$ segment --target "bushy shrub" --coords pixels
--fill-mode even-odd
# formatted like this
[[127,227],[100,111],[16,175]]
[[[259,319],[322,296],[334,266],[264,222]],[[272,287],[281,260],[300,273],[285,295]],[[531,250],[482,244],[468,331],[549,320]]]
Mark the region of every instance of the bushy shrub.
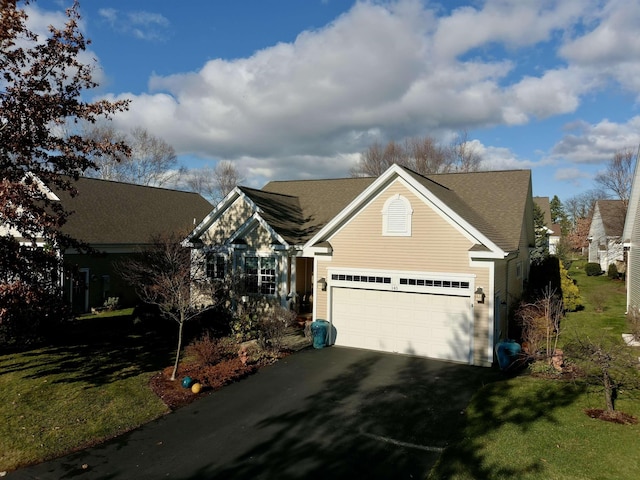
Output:
[[585,273],[589,276],[598,276],[602,274],[602,271],[599,263],[591,262],[586,264],[585,269]]
[[259,335],[258,340],[262,348],[270,348],[279,350],[282,346],[284,335],[286,331],[295,321],[297,316],[295,312],[280,306],[275,306],[266,313],[259,321]]
[[103,305],[104,308],[109,311],[113,311],[118,309],[119,307],[119,297],[108,297],[105,301]]
[[234,357],[237,350],[237,345],[232,339],[227,337],[223,338],[213,338],[210,333],[205,333],[202,337],[192,342],[187,346],[186,351],[187,355],[196,358],[199,364],[204,365],[214,365],[218,363],[222,360]]
[[565,268],[563,263],[559,261],[560,278],[562,297],[565,311],[575,311],[581,308],[582,306],[579,289]]
[[610,279],[615,280],[619,278],[619,274],[616,265],[612,263],[613,264],[610,264],[608,268],[607,275]]
[[64,303],[61,293],[57,290],[48,290],[36,284],[28,284],[21,281],[10,283],[0,283],[0,345],[6,345],[29,344],[57,334],[64,321],[70,318],[69,307]]
[[549,286],[538,299],[532,302],[522,302],[515,314],[516,319],[522,331],[523,348],[526,344],[525,352],[535,359],[545,359],[549,364],[557,345],[560,329],[560,322],[564,315],[563,301],[559,294]]

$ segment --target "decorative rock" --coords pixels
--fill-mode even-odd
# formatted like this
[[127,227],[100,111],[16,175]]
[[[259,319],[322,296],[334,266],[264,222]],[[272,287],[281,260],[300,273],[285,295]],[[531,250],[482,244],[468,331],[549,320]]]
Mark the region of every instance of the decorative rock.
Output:
[[201,392],[202,386],[200,383],[196,382],[191,386],[191,391],[195,394],[197,394]]
[[194,383],[192,378],[188,376],[187,376],[183,378],[182,383],[183,388],[191,388],[192,384]]

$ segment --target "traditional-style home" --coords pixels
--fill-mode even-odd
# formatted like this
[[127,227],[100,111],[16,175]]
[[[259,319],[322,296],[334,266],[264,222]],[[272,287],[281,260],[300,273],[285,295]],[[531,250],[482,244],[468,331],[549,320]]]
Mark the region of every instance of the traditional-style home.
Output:
[[71,197],[68,192],[56,192],[66,210],[72,212],[62,230],[71,236],[88,244],[99,253],[87,254],[69,250],[63,253],[65,274],[64,293],[76,312],[87,312],[93,307],[101,307],[109,297],[117,297],[121,306],[131,306],[138,302],[134,290],[121,279],[114,268],[116,262],[145,248],[151,243],[152,238],[161,234],[187,232],[201,221],[211,211],[212,205],[199,194],[169,189],[81,177],[74,185],[79,195]]
[[626,271],[625,275],[627,296],[627,300],[626,304],[628,313],[632,309],[640,309],[640,169],[636,163],[630,196],[622,236],[626,253]]
[[507,337],[507,310],[520,297],[529,272],[529,250],[534,244],[533,209],[530,171],[507,171],[422,175],[393,164],[381,177],[269,182],[261,191],[238,186],[204,219],[184,242],[195,249],[194,255],[207,255],[210,276],[222,278],[230,270],[242,272],[248,293],[277,299],[284,305],[294,300],[298,309],[310,308],[312,319],[329,321],[330,344],[410,354],[486,366],[493,364],[495,343]]
[[[77,191],[77,196],[73,197],[67,192],[48,188],[42,184],[46,194],[52,201],[60,201],[67,212],[71,213],[62,228],[63,232],[95,249],[96,253],[90,254],[69,250],[62,252],[64,266],[63,279],[64,295],[76,313],[86,312],[95,307],[101,307],[108,298],[117,297],[121,306],[134,306],[137,300],[134,290],[121,279],[114,268],[115,262],[128,256],[149,245],[152,237],[169,232],[181,233],[190,231],[196,225],[211,211],[212,205],[198,194],[174,190],[81,177],[72,185]],[[0,228],[0,234],[10,234],[21,239],[18,231]]]
[[588,261],[592,263],[599,263],[603,271],[606,272],[611,264],[622,267],[624,263],[624,257],[622,237],[626,210],[623,200],[598,200],[595,205],[588,237],[589,244],[588,255]]

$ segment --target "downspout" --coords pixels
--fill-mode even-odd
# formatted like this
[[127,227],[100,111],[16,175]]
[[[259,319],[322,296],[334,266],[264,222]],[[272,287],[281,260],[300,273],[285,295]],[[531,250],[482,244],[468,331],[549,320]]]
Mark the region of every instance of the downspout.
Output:
[[[509,324],[508,315],[510,304],[510,297],[509,284],[510,262],[515,259],[519,258],[519,249],[515,256],[507,259],[506,266],[506,274],[505,295],[506,307],[505,316],[507,324],[506,333],[508,337],[508,328]],[[501,316],[501,322],[502,320],[502,314]]]

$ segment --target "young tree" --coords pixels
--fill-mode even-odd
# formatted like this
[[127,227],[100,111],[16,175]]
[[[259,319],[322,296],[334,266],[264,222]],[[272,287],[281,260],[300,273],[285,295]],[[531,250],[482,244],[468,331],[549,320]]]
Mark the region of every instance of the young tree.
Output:
[[615,409],[615,400],[623,387],[627,390],[637,390],[640,386],[640,378],[637,371],[637,357],[631,354],[630,349],[621,343],[602,340],[593,340],[589,337],[578,338],[568,346],[568,351],[571,356],[582,363],[585,373],[587,382],[593,385],[600,385],[603,389],[605,404],[607,412],[612,413]]
[[213,281],[206,276],[206,259],[195,254],[192,259],[190,250],[180,244],[187,234],[171,233],[153,238],[150,247],[140,253],[134,258],[124,260],[117,265],[118,272],[124,280],[135,288],[138,295],[143,302],[157,306],[162,316],[178,323],[178,336],[175,360],[171,380],[175,380],[181,354],[184,326],[186,322],[195,318],[204,312],[217,306],[220,293],[224,288],[224,283]]
[[554,195],[550,202],[550,206],[551,220],[552,224],[559,224],[561,229],[561,235],[564,237],[569,234],[571,226],[568,216],[565,210],[564,206],[560,200],[557,195]]
[[[127,108],[127,101],[112,102],[106,101],[87,102],[82,99],[83,91],[98,86],[92,78],[92,66],[81,62],[78,56],[86,49],[88,42],[77,27],[80,19],[77,2],[68,10],[66,24],[60,27],[50,26],[48,38],[40,38],[29,28],[27,15],[16,0],[0,0],[0,155],[0,224],[4,238],[17,237],[32,247],[45,244],[44,255],[29,255],[24,248],[15,248],[15,276],[1,280],[0,299],[1,323],[11,309],[11,302],[6,303],[8,292],[16,292],[16,282],[23,282],[20,290],[24,296],[28,292],[37,297],[41,291],[37,284],[28,279],[30,271],[51,272],[51,262],[57,263],[59,250],[71,245],[80,245],[60,231],[68,214],[49,192],[46,186],[74,193],[71,180],[95,165],[91,158],[127,151],[125,144],[109,142],[97,142],[79,135],[66,135],[62,126],[68,122],[86,121],[91,123]],[[16,242],[6,242],[16,247]]]
[[544,261],[545,258],[549,256],[547,227],[545,225],[544,213],[537,203],[534,203],[534,209],[533,209],[535,237],[535,247],[531,253],[531,261],[538,264]]

